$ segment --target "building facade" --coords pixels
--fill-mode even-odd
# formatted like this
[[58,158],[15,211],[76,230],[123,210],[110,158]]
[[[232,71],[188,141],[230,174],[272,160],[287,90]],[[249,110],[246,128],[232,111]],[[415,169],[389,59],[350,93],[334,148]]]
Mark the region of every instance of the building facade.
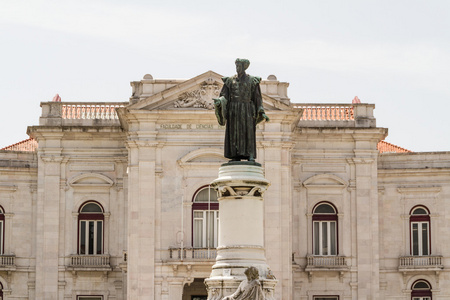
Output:
[[[226,161],[223,156],[224,128],[217,124],[211,99],[217,96],[222,86],[221,75],[209,71],[188,80],[158,80],[147,74],[142,80],[131,83],[132,95],[128,102],[43,102],[39,125],[27,127],[30,139],[0,150],[0,299],[65,299],[69,300],[162,299],[205,300],[206,291],[203,282],[210,275],[218,243],[219,202],[209,183],[217,178],[220,165]],[[294,104],[287,96],[288,84],[271,75],[261,83],[264,106],[271,121],[257,127],[257,161],[263,165],[266,178],[272,183],[264,197],[265,250],[268,263],[277,280],[276,299],[332,300],[367,299],[402,299],[423,300],[450,299],[450,152],[415,153],[384,142],[388,129],[376,126],[373,104]]]

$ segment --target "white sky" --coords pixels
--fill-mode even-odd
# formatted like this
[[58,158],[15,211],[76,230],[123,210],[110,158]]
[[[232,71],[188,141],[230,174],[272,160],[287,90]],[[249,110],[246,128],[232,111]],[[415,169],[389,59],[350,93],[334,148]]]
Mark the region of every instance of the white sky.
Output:
[[225,75],[235,74],[234,60],[238,57],[249,58],[251,63],[248,73],[266,78],[274,73],[280,81],[290,82],[288,94],[293,103],[350,103],[355,95],[363,102],[376,104],[375,114],[378,126],[390,128],[387,141],[415,151],[450,151],[450,0],[364,0],[222,1],[80,0],[74,1],[26,0],[1,0],[0,5],[0,119],[0,148],[27,138],[26,126],[39,124],[40,102],[51,101],[55,94],[59,93],[63,101],[128,101],[131,91],[129,82],[139,80],[148,72],[155,78],[190,78],[209,70]]

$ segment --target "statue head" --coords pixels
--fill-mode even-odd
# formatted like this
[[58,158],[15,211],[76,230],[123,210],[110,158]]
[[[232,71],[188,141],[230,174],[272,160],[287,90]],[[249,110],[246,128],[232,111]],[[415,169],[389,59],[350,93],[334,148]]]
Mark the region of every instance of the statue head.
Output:
[[252,266],[252,267],[247,268],[244,272],[244,273],[247,277],[248,282],[249,281],[257,279],[259,279],[259,274],[258,269]]
[[244,72],[248,67],[249,67],[250,63],[248,59],[243,59],[237,58],[235,62],[236,66],[236,69],[238,73]]

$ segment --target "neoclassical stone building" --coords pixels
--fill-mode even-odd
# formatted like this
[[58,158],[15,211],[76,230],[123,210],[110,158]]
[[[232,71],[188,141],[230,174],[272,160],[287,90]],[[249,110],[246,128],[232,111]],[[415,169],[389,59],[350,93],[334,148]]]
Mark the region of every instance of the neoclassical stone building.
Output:
[[[211,100],[220,90],[222,83],[220,74],[210,71],[188,80],[158,80],[147,74],[141,81],[132,82],[132,95],[129,101],[121,103],[77,102],[41,102],[42,113],[38,125],[27,127],[30,139],[4,148],[0,152],[0,299],[86,300],[137,299],[194,300],[205,299],[206,291],[203,282],[209,275],[214,262],[218,236],[219,202],[209,183],[217,178],[219,166],[225,161],[222,150],[224,130],[216,121]],[[376,125],[373,104],[294,104],[287,96],[288,85],[272,75],[261,84],[265,109],[271,121],[260,125],[257,130],[258,158],[271,185],[264,195],[264,216],[266,257],[273,273],[277,277],[276,299],[332,300],[393,299],[423,300],[450,299],[450,152],[415,153],[384,142],[388,129]]]

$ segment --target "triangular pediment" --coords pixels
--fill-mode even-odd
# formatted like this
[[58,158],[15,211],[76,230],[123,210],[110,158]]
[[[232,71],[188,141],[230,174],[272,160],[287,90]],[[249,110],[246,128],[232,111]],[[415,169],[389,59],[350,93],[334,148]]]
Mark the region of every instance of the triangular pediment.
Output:
[[[179,81],[174,85],[137,102],[128,107],[129,110],[214,110],[212,98],[218,98],[223,85],[222,76],[212,71],[208,71],[193,78],[183,81]],[[290,106],[263,93],[263,105],[266,110],[291,110]]]

